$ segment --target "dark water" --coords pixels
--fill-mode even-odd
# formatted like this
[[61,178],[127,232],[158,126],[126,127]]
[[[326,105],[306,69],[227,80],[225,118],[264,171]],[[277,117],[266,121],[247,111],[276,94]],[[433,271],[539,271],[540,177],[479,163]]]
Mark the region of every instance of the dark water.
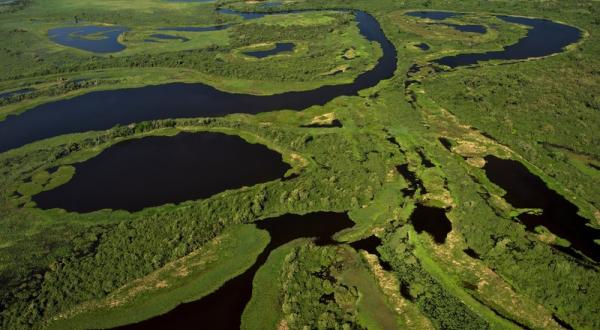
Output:
[[496,16],[506,22],[525,25],[529,28],[527,35],[515,44],[506,47],[502,50],[483,53],[479,53],[461,54],[452,56],[444,57],[433,62],[455,68],[453,67],[473,65],[483,61],[496,60],[518,60],[530,58],[541,57],[557,53],[562,52],[565,47],[578,41],[582,35],[580,30],[574,27],[550,21],[549,20],[507,16]]
[[339,128],[343,127],[342,123],[337,119],[336,119],[331,122],[332,123],[326,124],[316,124],[318,123],[306,125],[301,125],[301,127],[308,128]]
[[426,51],[430,49],[429,45],[428,45],[425,43],[420,43],[415,46],[424,51]]
[[420,233],[424,231],[431,235],[437,244],[442,244],[445,242],[447,235],[452,229],[451,222],[448,220],[444,209],[430,207],[422,205],[417,205],[411,216],[410,221],[417,232]]
[[40,193],[32,198],[41,209],[59,208],[77,212],[88,212],[105,208],[135,211],[152,206],[205,198],[225,190],[248,186],[281,178],[290,167],[282,162],[281,155],[261,145],[250,144],[238,137],[215,133],[180,133],[173,137],[149,137],[121,142],[107,149],[97,156],[80,164],[75,164],[76,172],[73,178],[67,183],[52,190]]
[[527,168],[517,161],[501,159],[493,156],[487,156],[484,168],[489,179],[507,192],[503,198],[515,208],[538,208],[543,210],[542,215],[523,214],[518,217],[528,230],[533,232],[536,226],[542,225],[554,234],[570,242],[572,248],[582,253],[594,261],[600,261],[600,246],[594,243],[594,239],[600,239],[600,230],[587,226],[588,220],[578,215],[578,208],[556,192],[548,187],[540,178],[530,173]]
[[123,44],[119,43],[117,39],[123,33],[129,30],[128,28],[119,26],[74,26],[72,27],[65,27],[50,29],[47,34],[52,41],[62,45],[96,53],[111,53],[118,52],[126,48]]
[[295,46],[294,43],[276,43],[274,48],[270,49],[271,50],[257,51],[252,51],[244,52],[244,54],[252,57],[259,58],[263,58],[274,55],[284,52],[288,52],[294,50]]
[[165,27],[157,29],[160,31],[169,31],[190,32],[203,32],[214,31],[223,30],[228,28],[231,27],[231,24],[225,24],[223,25],[210,26],[198,27],[193,26],[179,27]]
[[402,192],[407,196],[413,196],[417,189],[421,189],[420,190],[422,194],[426,194],[426,190],[421,181],[414,172],[410,171],[407,164],[405,164],[396,166],[397,172],[402,175],[402,177],[408,181],[409,187],[403,189]]
[[452,12],[438,11],[413,11],[405,13],[408,16],[422,18],[426,18],[434,20],[446,20],[444,19],[460,16],[464,14],[460,13]]
[[382,268],[387,271],[391,271],[393,270],[390,264],[386,262],[381,259],[381,255],[377,249],[382,243],[381,239],[376,236],[370,236],[370,237],[354,242],[350,243],[350,246],[357,250],[364,250],[371,254],[375,255],[379,258],[379,262]]
[[179,305],[174,309],[167,313],[136,324],[121,327],[118,329],[185,329],[204,328],[213,330],[222,329],[239,329],[244,308],[252,296],[252,281],[258,269],[264,264],[272,250],[298,238],[316,237],[315,243],[321,246],[335,243],[330,236],[343,229],[352,227],[354,223],[344,213],[330,213],[320,212],[301,216],[288,214],[280,217],[256,222],[257,227],[269,231],[271,241],[252,266],[242,274],[228,281],[216,291],[209,295],[196,301]]
[[325,86],[309,91],[284,93],[268,96],[261,96],[227,93],[201,83],[191,84],[178,83],[127,89],[93,92],[69,99],[62,100],[41,105],[19,115],[7,117],[4,121],[0,121],[0,153],[38,140],[69,133],[108,129],[118,124],[126,124],[148,120],[171,118],[207,117],[222,116],[233,113],[244,113],[253,114],[283,109],[301,110],[314,105],[322,105],[339,96],[348,95],[357,95],[358,91],[377,85],[381,80],[391,78],[396,70],[397,61],[395,48],[384,35],[377,21],[370,15],[360,11],[355,14],[360,32],[367,40],[376,42],[382,47],[383,55],[373,69],[358,76],[354,82],[348,84]]
[[464,25],[449,23],[437,23],[440,25],[444,25],[453,28],[458,31],[463,32],[467,32],[481,34],[485,34],[487,31],[486,27],[481,25],[473,25],[475,24]]
[[183,42],[185,42],[189,41],[189,39],[185,37],[179,36],[170,35],[166,34],[153,34],[149,36],[152,38],[167,40],[179,40]]
[[35,91],[35,89],[31,88],[24,88],[26,89],[15,90],[17,91],[5,92],[1,92],[0,95],[0,99],[5,99],[10,98],[14,96],[22,95],[30,93]]
[[470,248],[468,248],[462,251],[470,257],[474,259],[480,259],[480,255],[477,252]]
[[451,151],[452,151],[452,142],[448,139],[444,137],[440,137],[439,139],[438,137],[439,142],[443,145],[446,150]]

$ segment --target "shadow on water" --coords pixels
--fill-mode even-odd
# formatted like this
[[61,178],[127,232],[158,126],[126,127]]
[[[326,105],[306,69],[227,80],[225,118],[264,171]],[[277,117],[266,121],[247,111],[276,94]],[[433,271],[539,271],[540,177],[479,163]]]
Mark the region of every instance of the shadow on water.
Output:
[[121,34],[129,30],[128,28],[119,26],[75,26],[71,27],[65,27],[50,29],[48,33],[49,38],[54,42],[62,45],[96,53],[110,53],[122,51],[126,48],[123,44],[119,43],[118,38]]
[[276,43],[274,48],[267,50],[255,51],[251,51],[243,52],[243,54],[249,56],[257,58],[263,58],[274,55],[284,52],[288,52],[294,50],[295,46],[294,43]]
[[33,199],[41,209],[59,208],[77,212],[88,212],[106,208],[136,211],[147,207],[205,198],[225,190],[248,186],[281,178],[290,167],[282,161],[281,155],[261,145],[247,143],[239,137],[215,133],[180,133],[173,137],[149,137],[121,142],[105,150],[97,156],[75,166],[76,170],[74,177],[67,183],[54,189],[35,195]]
[[[578,215],[578,208],[555,191],[551,189],[538,177],[530,173],[525,166],[515,160],[507,160],[487,155],[484,169],[489,180],[503,189],[507,192],[503,198],[515,208],[535,208],[544,210],[541,215],[522,213],[518,218],[526,227],[528,231],[535,232],[535,227],[542,225],[555,235],[569,241],[572,248],[579,251],[596,262],[600,261],[600,246],[593,241],[600,238],[600,230],[587,226],[588,220]],[[558,246],[559,251],[565,249]],[[575,255],[573,252],[568,254]]]
[[245,307],[252,295],[252,284],[254,276],[259,268],[265,263],[271,251],[287,243],[299,238],[315,237],[315,244],[322,246],[337,243],[330,237],[337,232],[355,225],[345,213],[333,213],[322,212],[303,215],[286,215],[257,222],[257,227],[268,231],[272,240],[261,254],[257,257],[256,261],[250,268],[240,275],[228,281],[214,292],[196,301],[182,304],[167,313],[136,324],[121,327],[117,329],[191,329],[205,326],[211,329],[240,329],[241,316]]
[[434,240],[437,244],[443,244],[445,241],[448,233],[452,230],[452,226],[446,215],[446,211],[443,209],[430,207],[418,204],[411,216],[410,221],[417,232],[420,233],[424,231],[431,235]]
[[314,105],[322,105],[339,96],[348,95],[357,95],[358,91],[377,85],[380,81],[392,77],[397,67],[396,51],[393,45],[385,36],[375,18],[365,12],[357,11],[355,15],[361,35],[368,40],[378,43],[383,51],[383,55],[372,69],[359,75],[352,83],[337,85],[328,85],[310,91],[290,92],[267,96],[262,96],[227,93],[201,83],[192,84],[176,83],[136,88],[93,92],[72,98],[44,104],[15,116],[8,116],[4,121],[0,121],[0,152],[15,148],[39,140],[59,135],[78,132],[107,129],[116,125],[142,121],[169,118],[209,117],[222,116],[233,113],[243,113],[254,114],[282,109],[301,110]]

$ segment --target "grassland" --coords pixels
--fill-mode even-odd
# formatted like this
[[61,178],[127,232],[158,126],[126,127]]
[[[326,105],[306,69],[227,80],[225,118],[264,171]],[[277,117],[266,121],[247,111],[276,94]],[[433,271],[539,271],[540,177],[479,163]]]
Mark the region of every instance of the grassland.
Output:
[[[600,163],[597,98],[600,88],[597,32],[600,28],[600,7],[596,1],[361,1],[298,1],[268,10],[353,7],[373,14],[398,51],[398,69],[394,77],[351,97],[344,97],[298,112],[283,110],[255,115],[231,115],[223,118],[166,120],[51,138],[0,154],[0,327],[10,329],[55,327],[83,328],[101,318],[106,327],[163,313],[179,303],[203,296],[248,267],[268,239],[250,223],[284,214],[323,211],[348,212],[357,225],[336,237],[346,244],[376,234],[382,241],[378,256],[345,245],[320,247],[302,239],[276,249],[254,278],[254,294],[243,315],[241,327],[251,329],[262,323],[270,328],[374,328],[502,329],[511,328],[560,329],[568,325],[576,329],[600,328],[600,292],[597,263],[560,252],[538,233],[527,232],[514,216],[519,212],[503,199],[504,191],[490,182],[481,168],[489,154],[516,159],[576,206],[592,227],[600,228],[600,172],[591,165]],[[192,41],[152,47],[140,41],[157,27],[181,25],[207,26],[240,20],[213,12],[213,4],[173,3],[158,1],[33,1],[0,14],[2,40],[8,40],[1,50],[0,91],[34,86],[42,91],[57,90],[3,105],[0,114],[16,113],[41,103],[94,90],[180,81],[208,83],[224,90],[266,93],[347,82],[374,64],[381,51],[361,38],[348,15],[326,12],[276,16],[241,23],[234,32],[181,33]],[[172,135],[182,131],[214,131],[237,135],[281,153],[297,177],[224,192],[206,199],[153,207],[134,213],[110,209],[84,214],[37,209],[30,196],[68,181],[73,174],[71,164],[87,160],[118,142],[150,135]],[[523,27],[496,20],[490,12],[548,18],[577,26],[587,33],[583,41],[560,55],[505,65],[485,63],[476,68],[437,73],[426,70],[407,78],[408,68],[449,54],[500,49],[527,34]],[[75,14],[88,22],[128,25],[127,51],[111,56],[96,56],[53,44],[44,36],[48,28],[70,24]],[[113,67],[147,56],[160,59],[167,54],[220,55],[234,68],[244,66],[252,69],[239,76],[180,67]],[[290,70],[289,80],[275,78],[285,66],[297,67],[310,53],[312,38],[266,35],[270,40],[240,42],[240,30],[266,27],[273,30],[295,29],[325,35],[313,44],[323,55],[309,62],[312,80],[302,81]],[[453,227],[443,244],[436,244],[427,233],[416,234],[409,219],[418,204],[444,209]],[[455,24],[485,24],[490,32],[481,35],[432,26],[427,21],[402,15],[410,9],[456,10],[470,14],[452,19]],[[296,53],[267,60],[271,67],[240,55],[245,46],[289,40],[298,44]],[[359,56],[352,72],[327,78],[314,73],[345,63],[341,51],[353,46]],[[99,84],[62,93],[61,83],[85,76]],[[326,118],[340,120],[342,128],[305,127]],[[133,297],[118,308],[98,308],[123,297]],[[250,11],[256,4],[231,2],[231,6]],[[419,180],[415,183],[398,171],[402,165]],[[413,46],[423,41],[432,48],[426,52]],[[191,271],[181,278],[176,271],[185,265]],[[450,151],[439,142],[439,137],[448,140]],[[406,87],[410,78],[421,83]]]

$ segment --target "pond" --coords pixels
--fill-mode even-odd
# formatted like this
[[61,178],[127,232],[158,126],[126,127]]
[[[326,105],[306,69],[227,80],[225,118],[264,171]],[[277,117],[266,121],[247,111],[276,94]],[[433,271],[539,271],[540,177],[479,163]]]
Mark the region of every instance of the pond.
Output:
[[420,49],[424,51],[426,51],[430,49],[430,46],[428,44],[424,43],[418,43],[420,44],[416,44],[415,46]]
[[413,212],[410,218],[410,222],[418,233],[425,231],[432,237],[437,244],[443,244],[445,241],[448,233],[452,230],[452,226],[446,215],[446,211],[443,209],[426,206],[419,204]]
[[252,284],[254,276],[259,268],[265,263],[271,251],[287,243],[299,238],[315,238],[315,244],[320,246],[336,244],[332,237],[335,233],[355,225],[345,213],[336,213],[320,212],[303,215],[288,214],[279,217],[255,222],[258,228],[268,231],[271,239],[268,245],[258,257],[255,263],[242,274],[228,281],[216,291],[196,301],[182,304],[167,313],[136,324],[121,327],[117,329],[190,329],[195,328],[199,325],[211,325],[211,329],[240,329],[241,317],[245,307],[252,295]]
[[355,15],[360,32],[367,40],[377,42],[383,50],[383,55],[372,69],[361,74],[351,83],[336,85],[329,85],[308,91],[290,92],[266,96],[247,95],[224,92],[202,83],[189,84],[176,83],[125,89],[92,92],[87,94],[40,105],[19,115],[8,116],[4,121],[0,121],[0,153],[38,140],[69,133],[108,129],[118,124],[124,125],[135,122],[168,118],[211,117],[237,113],[254,114],[282,109],[301,110],[314,105],[322,105],[339,96],[356,95],[359,91],[376,85],[382,80],[391,78],[396,70],[397,60],[395,48],[383,33],[377,21],[369,14],[358,11]]
[[168,31],[189,32],[201,32],[216,31],[223,30],[228,28],[232,25],[230,24],[223,24],[225,25],[208,26],[198,27],[194,26],[176,27],[164,27],[157,29],[160,31]]
[[425,18],[433,20],[443,20],[464,15],[461,13],[452,12],[440,11],[410,11],[412,12],[407,12],[405,15],[413,17],[421,18]]
[[216,133],[180,133],[172,137],[159,136],[124,141],[108,148],[95,157],[81,163],[75,164],[76,172],[73,178],[67,183],[52,190],[42,192],[32,198],[42,209],[59,208],[76,212],[88,212],[106,208],[137,211],[147,207],[205,198],[228,189],[233,189],[274,180],[282,177],[290,167],[282,161],[281,155],[261,145],[247,143],[239,137]]
[[257,58],[263,58],[278,54],[284,52],[286,52],[293,51],[295,47],[294,43],[277,43],[274,45],[276,46],[271,49],[267,50],[253,51],[249,51],[243,52],[243,54],[249,56]]
[[83,50],[96,53],[112,53],[124,50],[126,47],[118,41],[118,37],[123,33],[129,30],[128,28],[119,26],[75,26],[71,27],[61,27],[48,30],[48,35],[51,40],[58,44]]
[[[503,198],[515,208],[534,208],[543,210],[541,215],[522,213],[518,218],[525,226],[528,231],[535,232],[536,226],[544,226],[553,234],[570,242],[571,248],[580,252],[595,261],[600,261],[600,245],[593,243],[600,238],[600,230],[588,226],[588,220],[578,215],[578,207],[550,188],[537,176],[529,172],[527,168],[519,162],[512,160],[507,160],[487,155],[484,169],[489,180],[503,189],[507,192]],[[559,247],[560,250],[565,250]]]
[[[448,12],[442,11],[412,11],[404,14],[412,17],[425,18],[435,20],[444,20],[450,18],[458,17],[464,15],[463,13]],[[486,27],[479,25],[463,25],[451,23],[429,23],[432,25],[442,25],[446,26],[451,27],[461,32],[468,32],[482,34],[486,33],[487,31]]]
[[[190,40],[189,39],[185,37],[179,36],[170,35],[166,34],[153,34],[149,36],[152,38],[166,40],[178,40],[182,42],[186,42]],[[151,40],[153,39],[148,39]]]
[[463,32],[475,33],[480,34],[485,34],[487,31],[486,27],[485,27],[481,25],[476,25],[470,24],[464,25],[449,23],[437,23],[437,25],[442,25],[447,26],[453,28],[458,31]]

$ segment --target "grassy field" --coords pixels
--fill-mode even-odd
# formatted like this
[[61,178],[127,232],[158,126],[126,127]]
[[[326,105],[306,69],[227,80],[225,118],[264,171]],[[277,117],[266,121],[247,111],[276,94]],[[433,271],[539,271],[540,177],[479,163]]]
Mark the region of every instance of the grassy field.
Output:
[[[269,240],[250,223],[283,214],[325,211],[347,212],[357,225],[336,237],[346,243],[375,235],[382,240],[379,257],[341,244],[321,247],[302,239],[274,250],[253,281],[254,292],[242,318],[244,328],[343,328],[496,329],[519,328],[546,329],[596,329],[600,327],[598,264],[586,258],[575,258],[555,248],[547,234],[526,231],[515,215],[520,212],[503,199],[504,192],[484,175],[485,155],[516,159],[572,203],[594,228],[600,228],[600,166],[598,97],[600,90],[598,47],[600,7],[597,1],[368,1],[305,1],[292,1],[265,10],[347,8],[363,9],[375,17],[398,52],[398,68],[394,77],[359,93],[297,112],[283,110],[255,115],[231,115],[224,118],[163,120],[51,138],[0,154],[0,328],[83,328],[92,323],[104,328],[162,314],[179,303],[200,298],[248,267]],[[213,4],[156,1],[30,0],[21,5],[0,5],[0,59],[0,91],[10,91],[35,86],[41,93],[1,103],[0,118],[47,102],[98,90],[174,82],[203,82],[227,91],[267,94],[349,82],[376,62],[382,51],[360,36],[352,15],[327,11],[269,16],[244,22],[236,16],[215,14]],[[30,196],[71,180],[74,163],[85,161],[118,142],[153,135],[173,135],[181,131],[193,132],[212,131],[235,135],[279,152],[291,168],[287,180],[277,180],[175,205],[160,205],[133,213],[111,209],[84,214],[38,209]],[[451,54],[502,49],[527,34],[525,27],[498,20],[492,13],[548,18],[581,28],[585,36],[581,42],[556,56],[502,65],[497,62],[437,73],[426,62]],[[75,15],[87,24],[127,25],[131,30],[121,39],[128,49],[112,55],[96,55],[51,43],[45,34],[49,28],[74,24]],[[427,232],[417,234],[409,220],[418,204],[444,210],[453,228],[442,244],[435,243]],[[487,34],[465,33],[403,14],[415,9],[451,10],[468,13],[450,20],[454,24],[485,24]],[[191,39],[151,45],[142,41],[159,26],[208,26],[226,23],[240,24],[223,31],[173,33]],[[275,42],[295,42],[293,53],[257,60],[243,55],[244,50],[265,47]],[[352,49],[351,71],[332,76],[319,74],[348,63],[346,50]],[[225,6],[254,11],[259,4],[221,1]],[[83,77],[97,83],[75,88],[72,81]],[[306,127],[336,119],[342,127]],[[169,65],[172,59],[185,59],[185,66]],[[432,47],[425,52],[414,46],[422,42]],[[417,73],[407,74],[415,63],[423,68]],[[138,65],[153,60],[157,65]]]

